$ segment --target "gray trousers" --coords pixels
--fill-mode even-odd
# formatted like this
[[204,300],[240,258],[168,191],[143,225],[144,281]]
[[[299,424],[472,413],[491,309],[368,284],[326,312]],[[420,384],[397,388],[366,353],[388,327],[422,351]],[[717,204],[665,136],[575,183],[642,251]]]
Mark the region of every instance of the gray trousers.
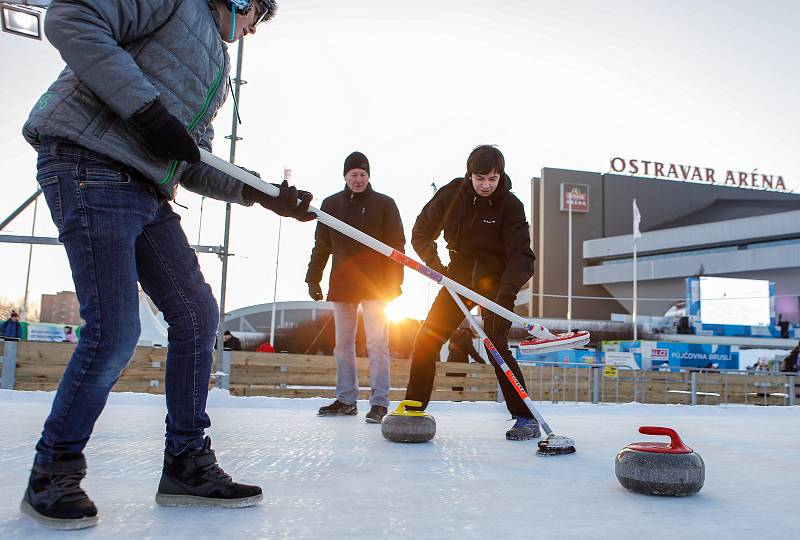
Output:
[[[389,406],[390,370],[390,362],[388,342],[388,327],[385,311],[386,303],[379,300],[361,301],[366,337],[367,349],[370,362],[371,405]],[[336,340],[334,351],[337,367],[337,399],[346,404],[353,404],[357,401],[359,389],[356,362],[356,347],[355,343],[357,323],[358,303],[334,302],[334,313]]]

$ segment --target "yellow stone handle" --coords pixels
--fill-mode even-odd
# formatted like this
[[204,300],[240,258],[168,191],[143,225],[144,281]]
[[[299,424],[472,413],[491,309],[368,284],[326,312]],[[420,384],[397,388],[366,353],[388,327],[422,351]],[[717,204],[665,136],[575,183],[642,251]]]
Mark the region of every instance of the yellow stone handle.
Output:
[[412,416],[424,416],[428,415],[423,411],[406,410],[406,407],[410,406],[413,407],[422,407],[422,403],[418,401],[412,400],[402,400],[398,405],[395,411],[391,414],[395,415]]

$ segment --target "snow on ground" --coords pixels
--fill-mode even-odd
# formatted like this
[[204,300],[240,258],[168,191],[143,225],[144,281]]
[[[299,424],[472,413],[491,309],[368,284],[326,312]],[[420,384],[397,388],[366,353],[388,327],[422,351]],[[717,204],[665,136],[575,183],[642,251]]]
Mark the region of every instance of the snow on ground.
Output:
[[[439,424],[436,438],[430,444],[393,444],[381,438],[380,427],[363,422],[368,403],[359,402],[359,417],[317,418],[316,411],[327,399],[236,398],[214,389],[208,403],[214,425],[210,431],[221,465],[237,479],[262,485],[266,497],[260,506],[237,510],[161,508],[153,500],[162,464],[164,397],[142,394],[113,394],[88,447],[89,473],[84,485],[100,510],[100,524],[92,529],[69,533],[45,530],[20,514],[18,507],[43,419],[49,410],[53,393],[0,391],[0,468],[4,488],[0,494],[0,538],[377,538],[524,538],[663,539],[772,537],[799,538],[797,500],[800,483],[800,407],[638,405],[541,404],[541,410],[556,432],[576,438],[577,454],[546,458],[535,456],[536,442],[509,442],[504,439],[508,415],[503,404],[435,402],[428,408]],[[617,451],[632,441],[652,439],[637,433],[639,425],[664,425],[676,428],[687,443],[702,455],[706,464],[706,484],[699,494],[684,498],[649,497],[626,491],[615,479],[613,462]]]

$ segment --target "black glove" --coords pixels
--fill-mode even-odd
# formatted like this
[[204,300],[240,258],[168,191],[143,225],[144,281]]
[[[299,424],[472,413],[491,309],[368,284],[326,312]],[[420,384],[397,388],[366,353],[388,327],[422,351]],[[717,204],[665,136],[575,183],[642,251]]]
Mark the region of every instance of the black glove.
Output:
[[272,197],[246,184],[243,189],[243,197],[247,200],[257,202],[266,208],[284,217],[291,217],[303,222],[312,220],[316,218],[316,214],[309,212],[309,206],[313,196],[310,192],[299,190],[294,186],[290,186],[285,179],[280,185],[272,184],[280,189],[280,194],[276,197]]
[[142,138],[148,150],[156,156],[170,160],[176,160],[194,163],[200,161],[200,152],[194,140],[178,119],[174,116],[156,99],[132,116],[129,121]]
[[308,283],[308,289],[309,295],[314,301],[318,301],[323,300],[323,294],[319,283]]
[[[490,337],[506,336],[510,328],[512,323],[506,319],[494,313],[487,309],[482,308],[482,312],[484,325],[484,329]],[[506,291],[500,291],[496,296],[494,301],[501,306],[513,312],[516,298],[516,294]]]

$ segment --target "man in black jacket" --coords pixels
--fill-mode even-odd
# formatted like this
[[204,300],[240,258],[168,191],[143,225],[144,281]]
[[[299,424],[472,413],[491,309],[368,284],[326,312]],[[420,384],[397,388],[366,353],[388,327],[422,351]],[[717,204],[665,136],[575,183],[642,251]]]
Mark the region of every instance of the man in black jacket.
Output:
[[[426,265],[512,311],[518,291],[533,276],[535,258],[530,246],[529,228],[521,201],[510,192],[511,182],[505,171],[505,159],[496,147],[484,145],[475,148],[468,158],[466,177],[455,179],[437,192],[418,216],[412,232],[412,245]],[[431,395],[435,373],[435,364],[443,344],[464,319],[463,314],[446,289],[441,289],[432,306],[427,318],[415,339],[410,377],[406,399],[420,401],[426,408]],[[492,359],[508,409],[516,423],[505,435],[510,440],[524,440],[538,437],[540,432],[537,422],[496,363]],[[482,310],[484,330],[524,388],[524,379],[517,363],[508,347],[507,335],[512,323],[486,310]],[[449,265],[445,267],[437,253],[436,240],[443,231],[450,256]]]
[[[337,364],[337,400],[319,410],[319,416],[357,415],[358,386],[355,341],[359,303],[362,307],[368,354],[370,361],[371,409],[366,416],[367,423],[380,423],[389,405],[390,374],[388,340],[388,328],[385,312],[386,303],[400,295],[403,276],[403,267],[371,249],[319,222],[306,278],[312,300],[322,300],[323,296],[320,283],[329,256],[333,255],[327,299],[333,302],[336,339],[334,354]],[[405,239],[400,214],[393,199],[373,190],[369,182],[370,174],[369,162],[363,153],[354,152],[346,158],[344,165],[345,189],[323,200],[321,210],[387,244],[397,251],[404,252]]]

